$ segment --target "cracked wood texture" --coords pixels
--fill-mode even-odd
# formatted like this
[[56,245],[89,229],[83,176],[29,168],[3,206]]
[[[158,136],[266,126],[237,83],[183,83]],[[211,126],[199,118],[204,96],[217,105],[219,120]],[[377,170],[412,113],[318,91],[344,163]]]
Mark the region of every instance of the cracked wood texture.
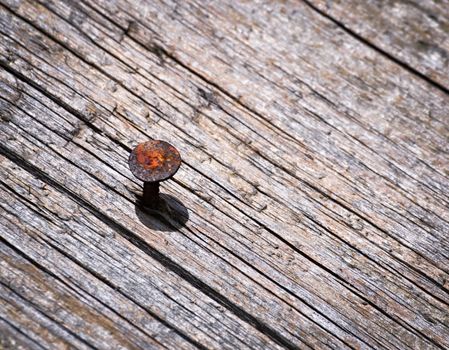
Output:
[[[326,1],[322,0],[267,1],[0,0],[0,205],[0,349],[373,349],[448,349],[449,343],[449,4],[447,0]],[[151,139],[167,140],[180,150],[184,163],[174,179],[162,184],[161,189],[171,213],[148,213],[137,204],[143,186],[127,169],[128,154],[137,143]]]

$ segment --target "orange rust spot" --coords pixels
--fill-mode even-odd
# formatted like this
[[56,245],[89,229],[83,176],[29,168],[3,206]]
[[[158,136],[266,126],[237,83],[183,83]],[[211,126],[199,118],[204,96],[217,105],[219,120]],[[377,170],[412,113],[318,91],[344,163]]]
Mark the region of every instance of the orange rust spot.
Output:
[[159,149],[150,149],[146,148],[144,144],[140,144],[136,149],[136,157],[139,164],[146,170],[151,170],[155,169],[159,167],[163,164],[166,159]]

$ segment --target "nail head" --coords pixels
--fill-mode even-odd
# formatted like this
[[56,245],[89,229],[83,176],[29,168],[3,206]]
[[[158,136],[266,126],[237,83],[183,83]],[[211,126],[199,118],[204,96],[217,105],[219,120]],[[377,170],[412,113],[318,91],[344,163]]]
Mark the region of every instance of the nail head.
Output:
[[181,158],[177,149],[167,142],[159,140],[152,140],[137,145],[131,153],[129,159],[129,167],[134,176],[145,182],[158,182],[166,180],[172,177],[178,170],[181,164]]

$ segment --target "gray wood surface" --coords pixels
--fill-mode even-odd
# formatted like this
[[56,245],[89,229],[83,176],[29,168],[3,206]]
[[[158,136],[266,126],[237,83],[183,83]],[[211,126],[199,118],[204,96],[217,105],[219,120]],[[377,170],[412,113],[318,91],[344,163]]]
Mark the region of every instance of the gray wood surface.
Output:
[[[447,1],[241,1],[21,0],[0,0],[0,195],[0,349],[283,349],[445,349],[449,347],[449,8]],[[137,205],[142,185],[127,168],[128,154],[137,143],[150,139],[164,139],[178,147],[184,162],[174,179],[161,185],[163,195],[174,211],[169,215],[150,215]]]

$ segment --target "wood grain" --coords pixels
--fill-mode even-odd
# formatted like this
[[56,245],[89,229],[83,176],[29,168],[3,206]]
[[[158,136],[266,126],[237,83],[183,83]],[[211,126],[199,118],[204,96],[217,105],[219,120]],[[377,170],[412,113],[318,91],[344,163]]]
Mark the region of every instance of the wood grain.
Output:
[[448,0],[440,1],[431,0],[427,1],[399,1],[395,0],[383,1],[370,0],[362,2],[356,1],[311,0],[306,2],[313,8],[329,18],[346,31],[401,65],[406,69],[426,80],[447,93],[449,89],[448,77],[449,73],[449,4]]
[[[32,348],[211,348],[222,349],[328,348],[443,349],[449,346],[449,209],[449,99],[439,66],[427,66],[415,51],[395,51],[382,36],[373,44],[366,31],[353,27],[361,39],[331,17],[348,10],[342,5],[327,13],[321,3],[291,2],[214,2],[40,1],[0,1],[0,127],[2,215],[1,219],[0,326],[7,340]],[[136,205],[142,187],[126,167],[129,153],[138,142],[151,138],[171,141],[181,152],[184,163],[174,180],[161,186],[175,212],[173,216],[149,216]],[[398,34],[399,21],[390,30]]]

